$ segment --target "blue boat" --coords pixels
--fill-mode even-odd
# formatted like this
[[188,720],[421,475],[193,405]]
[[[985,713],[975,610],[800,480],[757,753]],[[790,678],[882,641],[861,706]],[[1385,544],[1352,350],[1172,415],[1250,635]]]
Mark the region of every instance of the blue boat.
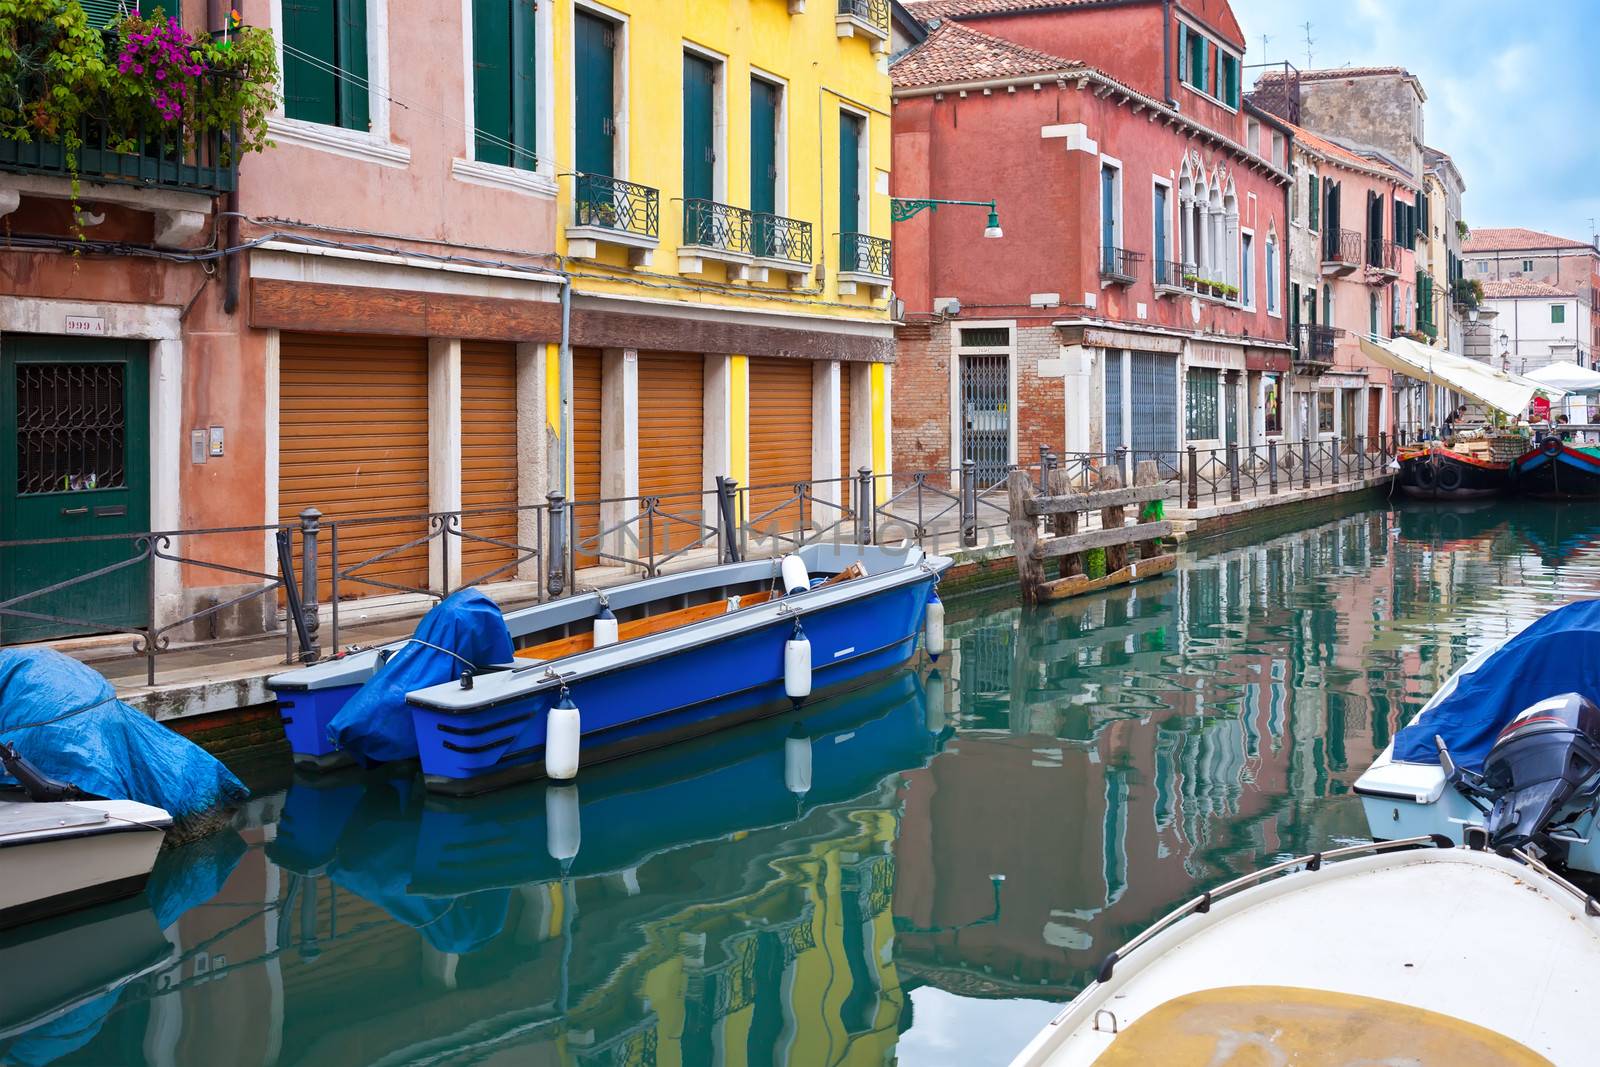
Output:
[[[926,625],[937,579],[952,562],[918,548],[815,544],[784,558],[702,568],[513,612],[504,618],[517,654],[513,664],[487,664],[406,694],[425,783],[431,791],[466,795],[548,773],[567,778],[575,769],[775,713],[864,684],[910,660]],[[403,643],[272,677],[298,763],[323,766],[340,757],[327,739],[327,724]],[[557,721],[557,767],[547,767],[549,724]],[[595,633],[613,635],[595,648]]]
[[1521,495],[1557,499],[1600,499],[1600,446],[1573,446],[1552,435],[1544,438],[1540,443],[1513,462],[1510,470],[1512,482]]

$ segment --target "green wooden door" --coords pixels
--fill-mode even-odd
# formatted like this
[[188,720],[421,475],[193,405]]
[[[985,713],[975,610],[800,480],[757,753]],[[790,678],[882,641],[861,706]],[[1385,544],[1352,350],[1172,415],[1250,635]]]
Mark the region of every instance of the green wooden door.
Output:
[[779,87],[755,77],[751,82],[750,181],[750,209],[758,215],[753,221],[753,241],[757,255],[774,255],[775,231],[770,220],[761,216],[776,214],[777,146]]
[[683,69],[684,198],[710,200],[714,198],[715,155],[713,145],[713,100],[714,70],[711,62],[695,55],[685,54]]
[[841,111],[839,137],[839,177],[840,199],[841,270],[860,270],[863,250],[856,239],[860,229],[860,156],[861,118]]
[[581,173],[605,176],[614,176],[614,118],[615,106],[614,83],[614,27],[610,22],[579,11],[575,20],[575,80],[576,166]]
[[[140,342],[10,335],[0,345],[0,542],[135,534],[148,531],[150,486],[146,346]],[[144,555],[135,537],[112,537],[105,540],[0,549],[0,604],[9,603],[9,610],[55,616],[60,622],[0,614],[0,640],[7,643],[144,625],[148,615],[149,562],[137,562],[42,596],[28,595]]]

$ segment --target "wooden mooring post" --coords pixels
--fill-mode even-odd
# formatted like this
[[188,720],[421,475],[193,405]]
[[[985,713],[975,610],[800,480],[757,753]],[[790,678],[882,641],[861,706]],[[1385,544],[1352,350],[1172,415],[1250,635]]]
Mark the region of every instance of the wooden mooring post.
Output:
[[[1158,517],[1150,505],[1168,496],[1152,460],[1140,462],[1133,487],[1123,487],[1121,474],[1114,466],[1102,468],[1094,490],[1075,492],[1063,477],[1053,477],[1047,493],[1037,492],[1026,471],[1014,470],[1009,479],[1010,528],[1024,603],[1030,605],[1101,590],[1172,570],[1177,557],[1161,551],[1160,539],[1172,533],[1172,522]],[[1084,555],[1097,548],[1106,550],[1106,574],[1090,578]],[[1103,528],[1083,531],[1081,516],[1099,510]],[[1046,581],[1045,559],[1060,559],[1060,577]],[[1138,523],[1126,524],[1126,508],[1131,504],[1139,507]],[[1041,538],[1038,519],[1049,516],[1052,536]],[[1135,559],[1130,560],[1130,546],[1138,546]]]

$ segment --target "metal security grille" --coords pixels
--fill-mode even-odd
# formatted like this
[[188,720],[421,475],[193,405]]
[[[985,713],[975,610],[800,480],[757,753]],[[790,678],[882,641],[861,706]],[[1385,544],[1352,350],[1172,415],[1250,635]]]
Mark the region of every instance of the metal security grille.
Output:
[[1175,356],[1146,352],[1132,352],[1131,387],[1133,413],[1131,431],[1133,460],[1156,459],[1164,474],[1170,472],[1170,467],[1175,464],[1178,447],[1177,360]]
[[1105,429],[1105,450],[1108,455],[1113,454],[1127,442],[1123,426],[1123,379],[1125,354],[1120,351],[1107,351],[1104,363]]
[[125,486],[125,441],[124,366],[105,363],[59,364],[21,364],[16,366],[18,495],[26,495],[75,490],[118,488]]
[[961,389],[963,420],[963,460],[974,462],[980,487],[996,484],[1007,476],[1009,464],[1009,437],[1010,417],[1008,355],[976,355],[966,354],[961,357]]

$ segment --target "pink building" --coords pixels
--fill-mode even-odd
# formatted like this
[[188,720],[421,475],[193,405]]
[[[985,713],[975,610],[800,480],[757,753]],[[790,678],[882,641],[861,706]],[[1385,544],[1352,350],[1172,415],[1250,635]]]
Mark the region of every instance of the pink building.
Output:
[[924,212],[896,227],[896,288],[906,307],[897,340],[900,382],[894,396],[896,470],[930,470],[973,462],[983,483],[1001,478],[1007,464],[1035,459],[1041,446],[1065,454],[1123,449],[1171,468],[1185,445],[1249,444],[1281,431],[1267,402],[1290,363],[1287,257],[1288,136],[1284,124],[1241,101],[1245,38],[1227,3],[1195,1],[1043,6],[1023,0],[927,0],[906,6],[933,30],[892,66],[896,197],[996,201],[1005,237],[984,241],[981,214],[957,207]]
[[[229,168],[209,141],[188,152],[150,144],[141,155],[85,154],[79,204],[86,220],[81,244],[71,226],[72,179],[44,141],[0,153],[0,209],[11,241],[0,253],[0,421],[31,445],[0,487],[0,540],[272,525],[314,506],[331,518],[358,512],[424,513],[494,502],[502,512],[469,520],[469,532],[506,543],[520,539],[514,503],[533,504],[545,496],[544,359],[560,336],[560,276],[552,274],[556,205],[549,118],[519,120],[506,84],[505,129],[497,129],[485,101],[492,86],[468,73],[513,63],[511,41],[496,55],[463,12],[486,18],[492,2],[446,8],[413,0],[343,0],[294,5],[268,0],[167,0],[187,31],[202,35],[221,26],[231,5],[249,25],[272,29],[280,51],[285,97],[268,122],[274,146]],[[161,551],[206,565],[139,556],[131,541],[100,543],[74,554],[47,547],[0,549],[14,563],[0,574],[0,601],[83,574],[91,557],[103,566],[134,559],[104,578],[16,606],[88,625],[0,618],[3,642],[73,630],[143,625],[153,585],[157,624],[217,605],[200,632],[250,632],[276,626],[273,597],[227,602],[277,569],[272,540],[264,531],[175,539]],[[361,593],[427,585],[441,565],[425,519],[369,526],[342,545],[342,566],[368,555],[390,553],[363,572]],[[487,540],[452,553],[456,579],[514,565],[512,550]],[[84,4],[91,17],[115,16],[118,4]],[[538,64],[541,102],[549,96],[549,63]]]

